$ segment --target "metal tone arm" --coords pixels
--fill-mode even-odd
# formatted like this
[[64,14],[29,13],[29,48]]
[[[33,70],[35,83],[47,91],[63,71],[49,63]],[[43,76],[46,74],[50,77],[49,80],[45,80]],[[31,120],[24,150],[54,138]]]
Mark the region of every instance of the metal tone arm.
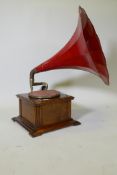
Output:
[[32,69],[34,70],[31,70],[30,75],[30,88],[32,93],[33,89],[33,86],[42,85],[41,90],[47,90],[48,88],[48,84],[45,82],[34,82],[34,75],[39,72],[36,71],[36,69]]

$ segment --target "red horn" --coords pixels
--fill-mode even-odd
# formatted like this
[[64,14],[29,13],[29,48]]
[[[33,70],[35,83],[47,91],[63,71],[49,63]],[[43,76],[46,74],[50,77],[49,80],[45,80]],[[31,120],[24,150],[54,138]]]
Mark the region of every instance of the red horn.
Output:
[[[100,41],[91,22],[83,8],[79,7],[79,19],[77,27],[75,32],[68,43],[56,54],[52,57],[46,61],[36,67],[31,71],[30,76],[31,87],[33,86],[31,85],[44,84],[42,83],[34,83],[34,75],[35,73],[47,71],[57,69],[65,69],[69,68],[74,69],[79,69],[87,71],[95,74],[101,78],[104,82],[104,83],[108,85],[109,83],[109,74],[107,69],[106,60],[103,52],[101,46]],[[47,86],[46,84],[43,85]]]

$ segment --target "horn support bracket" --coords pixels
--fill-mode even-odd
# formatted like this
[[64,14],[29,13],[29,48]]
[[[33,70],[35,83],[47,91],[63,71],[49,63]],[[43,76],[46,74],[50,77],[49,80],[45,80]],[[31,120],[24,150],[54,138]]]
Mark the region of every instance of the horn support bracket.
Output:
[[[60,96],[60,92],[59,92],[55,90],[47,90],[48,88],[48,84],[45,82],[35,82],[34,79],[34,75],[39,72],[36,71],[36,69],[33,69],[30,73],[30,86],[31,92],[29,93],[29,97],[37,99],[49,99],[53,98],[58,97]],[[39,86],[37,85],[41,85],[41,90],[35,91],[33,91],[33,86]]]
[[45,82],[35,82],[34,79],[34,75],[39,72],[36,71],[36,69],[32,69],[34,70],[31,70],[30,75],[30,88],[32,93],[33,89],[33,85],[34,86],[42,85],[41,90],[47,90],[48,88],[48,84]]

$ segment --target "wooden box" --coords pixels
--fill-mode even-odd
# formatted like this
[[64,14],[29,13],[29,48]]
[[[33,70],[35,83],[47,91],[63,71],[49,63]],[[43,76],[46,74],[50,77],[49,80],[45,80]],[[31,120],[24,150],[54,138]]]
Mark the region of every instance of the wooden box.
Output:
[[19,116],[13,118],[13,121],[17,121],[20,124],[26,129],[28,130],[30,135],[34,137],[50,131],[66,127],[72,125],[77,125],[81,123],[77,121],[76,121],[71,118],[71,100],[75,98],[74,97],[63,94],[60,94],[60,96],[56,98],[50,99],[34,99],[29,97],[28,94],[21,94],[16,96],[19,98]]

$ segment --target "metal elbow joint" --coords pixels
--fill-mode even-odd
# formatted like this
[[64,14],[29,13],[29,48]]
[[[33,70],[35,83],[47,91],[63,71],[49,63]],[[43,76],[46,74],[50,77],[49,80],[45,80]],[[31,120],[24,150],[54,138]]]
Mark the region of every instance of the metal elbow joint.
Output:
[[30,88],[32,92],[33,90],[33,86],[42,85],[41,90],[47,90],[48,88],[48,84],[45,82],[35,82],[34,80],[34,76],[37,72],[38,73],[36,69],[32,69],[30,73]]

